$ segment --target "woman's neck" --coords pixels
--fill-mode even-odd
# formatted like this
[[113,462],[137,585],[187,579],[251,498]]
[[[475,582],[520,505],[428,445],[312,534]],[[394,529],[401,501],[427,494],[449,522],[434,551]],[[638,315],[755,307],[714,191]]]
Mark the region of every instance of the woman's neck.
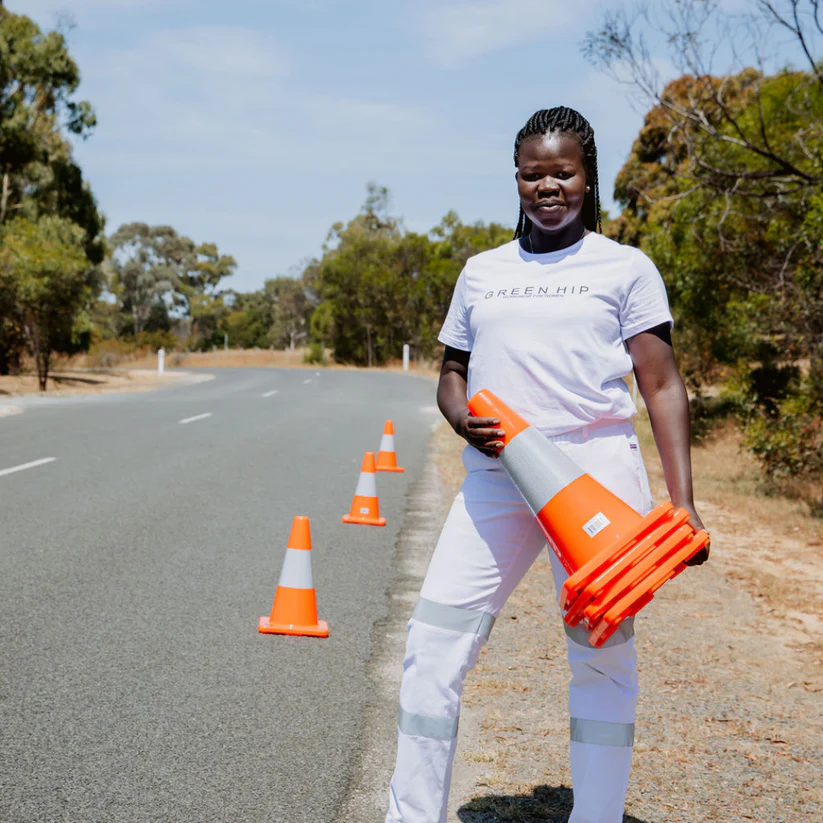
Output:
[[573,223],[557,232],[546,232],[533,224],[529,234],[521,239],[521,247],[526,251],[536,254],[540,254],[559,251],[575,244],[587,233],[582,221]]

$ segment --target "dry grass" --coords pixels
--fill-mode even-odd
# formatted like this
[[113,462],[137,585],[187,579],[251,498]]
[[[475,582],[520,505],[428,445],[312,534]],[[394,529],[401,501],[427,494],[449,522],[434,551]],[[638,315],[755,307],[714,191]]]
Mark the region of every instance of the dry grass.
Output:
[[154,370],[126,370],[110,371],[106,370],[82,371],[62,369],[51,373],[48,379],[46,392],[40,392],[38,380],[36,374],[25,374],[13,376],[0,376],[0,397],[8,397],[28,395],[59,396],[57,397],[118,392],[136,392],[156,389],[189,377],[181,373],[167,373],[161,376]]
[[[86,354],[56,358],[48,381],[46,394],[63,396],[116,391],[143,391],[157,388],[177,379],[173,371],[167,371],[161,378],[157,374],[157,354],[138,353],[132,356],[117,357],[118,368],[102,367],[95,356]],[[165,361],[167,369],[272,368],[342,369],[355,367],[338,365],[328,361],[324,364],[308,364],[304,362],[305,349],[285,350],[253,349],[231,349],[208,352],[168,352]],[[22,374],[14,376],[0,376],[0,396],[41,394],[32,362],[24,361]],[[411,373],[433,376],[439,371],[439,365],[433,362],[424,361],[412,364]],[[382,368],[388,370],[402,370],[402,361],[391,361]]]
[[[166,356],[167,365],[172,368],[304,368],[310,367],[304,361],[305,349],[287,350],[253,349],[230,349],[207,352],[169,352]],[[138,367],[156,366],[157,359],[156,355],[150,355],[129,364]],[[313,369],[321,366],[312,365]]]
[[[166,357],[166,365],[170,368],[203,368],[207,369],[222,368],[355,368],[350,366],[336,364],[331,361],[329,351],[326,352],[326,362],[321,364],[310,364],[305,362],[306,348],[297,348],[293,350],[243,349],[216,350],[205,352],[167,352]],[[157,367],[157,354],[143,354],[121,359],[122,364],[132,368],[149,369]],[[70,365],[79,368],[99,366],[92,355],[79,355],[69,361]],[[431,373],[439,368],[439,364],[427,361],[422,361],[413,364],[410,370],[414,372]],[[386,364],[383,368],[394,370],[402,368],[402,361],[393,361]]]
[[[820,783],[823,675],[823,523],[810,517],[802,503],[763,495],[753,460],[740,451],[735,431],[728,427],[693,452],[698,509],[712,534],[713,556],[708,565],[689,571],[663,588],[637,621],[642,690],[632,778],[624,823],[708,823],[743,820],[795,823],[823,819],[823,788]],[[491,823],[498,821],[566,823],[572,804],[568,763],[567,675],[564,637],[554,603],[550,565],[544,556],[530,570],[498,619],[490,642],[466,682],[450,822]],[[456,491],[463,477],[460,441],[446,428],[438,432],[441,476],[450,491]],[[663,477],[646,419],[637,422],[655,499],[665,497]]]

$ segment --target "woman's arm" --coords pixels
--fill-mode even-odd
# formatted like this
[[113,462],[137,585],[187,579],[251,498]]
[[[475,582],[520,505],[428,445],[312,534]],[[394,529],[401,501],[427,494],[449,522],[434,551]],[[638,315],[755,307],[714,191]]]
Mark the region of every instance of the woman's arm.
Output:
[[437,396],[438,405],[442,413],[457,434],[464,438],[468,443],[490,457],[498,457],[497,449],[502,448],[503,442],[496,438],[504,437],[504,430],[493,428],[500,425],[499,419],[472,416],[467,406],[467,378],[470,353],[446,346],[438,385]]
[[[688,396],[674,357],[669,326],[664,324],[629,338],[626,342],[632,360],[639,389],[648,410],[655,441],[660,455],[669,494],[673,505],[689,511],[691,525],[696,529],[704,529],[703,523],[694,506],[690,452],[690,424]],[[708,559],[710,546],[708,546],[688,561],[688,565],[700,565]]]

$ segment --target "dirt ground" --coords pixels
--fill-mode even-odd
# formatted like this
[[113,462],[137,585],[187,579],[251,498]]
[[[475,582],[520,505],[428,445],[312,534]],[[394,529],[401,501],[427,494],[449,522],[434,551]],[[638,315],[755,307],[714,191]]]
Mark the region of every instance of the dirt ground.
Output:
[[37,395],[47,397],[63,397],[67,396],[105,393],[147,391],[187,379],[191,376],[183,372],[166,372],[159,376],[155,370],[143,369],[113,370],[100,369],[90,370],[61,369],[50,374],[45,392],[41,392],[36,375],[26,374],[15,376],[0,376],[0,399],[26,395]]
[[[697,506],[712,536],[712,560],[665,585],[636,622],[641,684],[634,763],[624,823],[699,823],[752,820],[764,823],[819,823],[823,818],[823,622],[823,523],[810,517],[801,504],[760,494],[753,462],[739,450],[734,430],[727,429],[693,452]],[[555,605],[548,558],[544,554],[521,583],[498,620],[489,643],[466,683],[449,821],[476,823],[499,821],[566,823],[571,808],[565,639]],[[459,441],[448,428],[440,428],[438,461],[444,491],[455,492],[463,478]],[[665,498],[665,484],[646,420],[637,421],[656,501]]]

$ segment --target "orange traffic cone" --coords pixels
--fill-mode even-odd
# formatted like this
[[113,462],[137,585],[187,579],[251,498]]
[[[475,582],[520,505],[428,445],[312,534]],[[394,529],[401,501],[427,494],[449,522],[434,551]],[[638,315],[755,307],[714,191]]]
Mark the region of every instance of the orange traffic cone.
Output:
[[675,510],[670,503],[661,504],[644,517],[580,469],[571,459],[489,391],[481,390],[468,401],[469,408],[474,415],[497,418],[505,432],[504,445],[499,455],[502,464],[535,516],[550,545],[569,575],[561,590],[560,601],[566,623],[573,626],[581,622],[589,629],[591,645],[601,646],[614,632],[622,620],[635,614],[652,599],[654,592],[665,582],[685,570],[685,561],[702,549],[710,538],[705,531],[695,531],[688,523],[688,513],[682,509]]
[[342,516],[343,523],[361,524],[377,526],[384,526],[386,522],[385,518],[380,517],[375,475],[375,457],[373,452],[366,452],[364,457],[358,482],[349,514]]
[[309,517],[296,516],[293,521],[284,561],[270,616],[259,617],[258,632],[265,633],[325,637],[329,635],[328,623],[318,620],[315,590],[312,579],[310,526]]
[[404,468],[398,467],[395,448],[393,421],[389,420],[385,424],[376,462],[376,471],[397,472],[404,472]]

